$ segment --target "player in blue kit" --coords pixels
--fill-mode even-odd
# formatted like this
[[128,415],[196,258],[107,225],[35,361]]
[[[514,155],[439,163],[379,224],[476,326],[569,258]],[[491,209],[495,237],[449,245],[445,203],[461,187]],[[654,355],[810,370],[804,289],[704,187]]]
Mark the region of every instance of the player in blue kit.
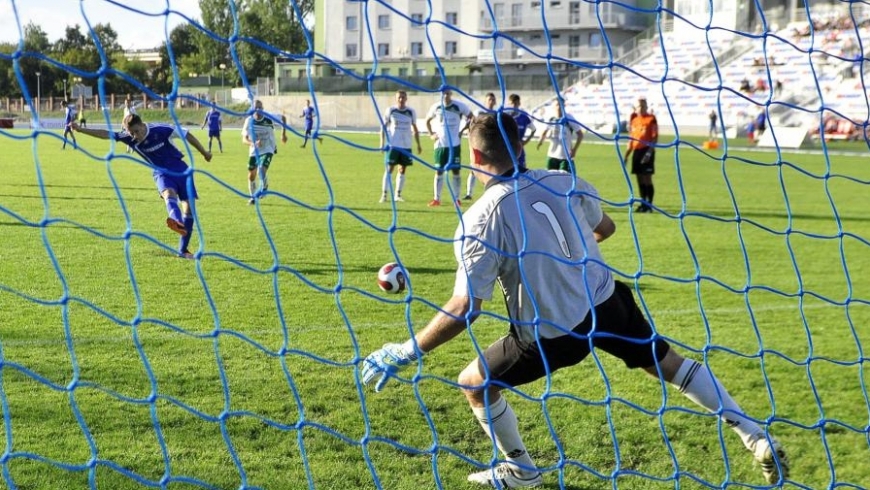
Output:
[[208,127],[208,150],[212,151],[212,142],[213,138],[216,138],[218,143],[220,152],[223,154],[221,137],[222,125],[221,114],[217,107],[212,107],[205,116],[201,129],[205,128],[206,124]]
[[527,143],[533,138],[536,131],[536,127],[532,119],[527,112],[521,109],[521,97],[517,94],[512,94],[509,96],[510,108],[507,112],[511,115],[517,124],[518,132],[523,148],[517,156],[518,164],[520,168],[526,167],[526,154],[524,148]]
[[[314,120],[316,116],[316,111],[311,105],[310,100],[306,100],[306,105],[302,112],[300,118],[304,119],[304,127],[305,131],[304,136],[304,141],[300,148],[305,148],[307,144],[309,137],[311,137],[314,125]],[[323,142],[322,138],[318,137],[317,140],[322,143]]]
[[76,141],[71,125],[77,118],[77,110],[75,104],[72,104],[65,100],[61,104],[65,109],[64,131],[63,136],[64,140],[62,149],[66,148],[68,136],[72,138],[73,148],[76,148]]
[[145,124],[138,115],[133,114],[126,117],[124,121],[125,132],[111,132],[100,129],[83,128],[74,123],[70,124],[73,130],[100,139],[111,139],[124,143],[145,159],[153,167],[153,177],[159,193],[164,200],[168,212],[167,225],[171,230],[181,235],[178,251],[180,257],[189,258],[193,257],[188,248],[193,228],[194,220],[190,209],[189,200],[198,198],[188,166],[184,161],[182,152],[170,142],[172,137],[183,137],[202,155],[206,162],[212,159],[212,153],[206,150],[193,134],[185,130],[177,130],[174,126],[156,123]]

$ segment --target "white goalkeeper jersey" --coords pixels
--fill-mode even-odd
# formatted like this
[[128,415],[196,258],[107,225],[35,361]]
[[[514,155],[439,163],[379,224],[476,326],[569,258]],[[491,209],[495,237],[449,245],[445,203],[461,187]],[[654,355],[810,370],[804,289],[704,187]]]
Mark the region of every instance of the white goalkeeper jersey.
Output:
[[471,118],[471,112],[465,104],[456,100],[452,100],[450,104],[442,104],[442,102],[438,102],[432,105],[427,115],[427,119],[435,119],[432,123],[432,128],[437,137],[435,144],[435,148],[447,148],[459,146],[461,142],[459,131],[462,129],[463,118]]
[[558,118],[551,118],[548,124],[548,135],[549,142],[548,157],[567,161],[570,151],[574,144],[575,138],[579,137],[579,133],[582,131],[582,127],[574,121],[566,119],[564,123],[560,124]]
[[259,146],[253,145],[250,146],[249,155],[252,156],[265,153],[275,153],[277,146],[277,141],[275,135],[275,126],[273,120],[264,114],[261,119],[257,119],[252,116],[248,116],[243,124],[242,135],[247,135],[253,142],[260,141]]
[[411,108],[407,106],[403,109],[393,106],[388,109],[384,119],[384,124],[387,131],[389,144],[394,148],[411,149],[413,141],[413,126],[417,120],[416,112]]
[[455,234],[454,250],[458,265],[453,294],[487,300],[492,298],[495,282],[499,282],[506,301],[508,313],[521,339],[534,341],[536,328],[542,338],[553,338],[565,335],[585,318],[593,305],[600,304],[611,296],[614,290],[614,280],[603,259],[593,233],[603,217],[596,188],[585,181],[570,174],[543,170],[528,170],[515,179],[496,178],[488,184],[485,193],[464,213]]

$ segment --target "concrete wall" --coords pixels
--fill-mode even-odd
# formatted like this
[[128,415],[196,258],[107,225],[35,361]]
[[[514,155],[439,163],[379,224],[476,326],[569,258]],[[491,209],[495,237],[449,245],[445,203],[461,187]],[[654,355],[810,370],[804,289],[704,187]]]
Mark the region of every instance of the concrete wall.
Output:
[[[361,95],[316,95],[316,108],[321,119],[321,126],[325,128],[345,128],[376,129],[380,122],[376,107],[382,112],[395,102],[395,93],[376,93],[373,97]],[[312,99],[306,94],[260,97],[267,112],[286,115],[289,123],[294,126],[299,126],[302,122],[299,117],[307,99]],[[431,94],[421,94],[409,93],[408,105],[416,110],[419,118],[423,118],[431,105],[439,101],[438,96]],[[524,108],[530,110],[554,96],[552,91],[520,93]],[[454,98],[467,103],[474,108],[473,103],[455,92]],[[486,93],[470,93],[481,104]],[[426,130],[420,126],[421,131]]]

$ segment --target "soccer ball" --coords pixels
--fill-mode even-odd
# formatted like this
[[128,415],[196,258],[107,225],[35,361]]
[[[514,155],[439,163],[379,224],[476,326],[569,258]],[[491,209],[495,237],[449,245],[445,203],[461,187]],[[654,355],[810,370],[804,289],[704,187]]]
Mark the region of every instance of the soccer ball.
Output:
[[388,263],[383,265],[378,272],[378,286],[383,291],[392,294],[396,294],[405,290],[407,277],[404,269],[398,263]]

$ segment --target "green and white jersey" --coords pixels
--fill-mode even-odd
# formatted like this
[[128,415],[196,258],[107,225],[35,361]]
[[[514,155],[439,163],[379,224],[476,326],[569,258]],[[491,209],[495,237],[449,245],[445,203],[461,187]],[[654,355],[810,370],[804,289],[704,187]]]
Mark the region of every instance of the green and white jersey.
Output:
[[541,338],[556,338],[564,335],[585,319],[593,305],[597,305],[608,299],[614,292],[614,280],[603,259],[593,233],[603,216],[597,191],[591,184],[570,174],[537,169],[524,172],[516,179],[495,178],[483,194],[463,215],[454,237],[454,252],[458,264],[453,295],[488,300],[492,298],[495,284],[499,282],[506,301],[508,314],[520,338],[527,341],[535,341],[536,326]]
[[549,142],[548,157],[561,160],[567,160],[576,138],[582,129],[580,125],[572,120],[566,120],[563,125],[559,123],[559,118],[552,117],[548,122],[548,138]]
[[408,149],[412,148],[413,136],[413,126],[416,121],[416,112],[411,108],[407,106],[403,109],[393,106],[387,110],[384,119],[384,124],[387,132],[389,144],[394,148]]
[[266,153],[275,153],[277,147],[277,143],[275,135],[275,125],[272,119],[264,115],[259,120],[250,115],[245,121],[242,130],[242,135],[248,135],[251,141],[260,141],[260,146],[251,145],[249,152],[250,156]]
[[471,118],[471,112],[466,105],[461,102],[453,100],[449,105],[442,105],[442,102],[438,102],[432,105],[427,115],[427,119],[435,118],[432,123],[432,129],[438,138],[435,144],[435,148],[445,148],[456,147],[461,144],[459,133],[462,128],[463,117],[467,118]]

